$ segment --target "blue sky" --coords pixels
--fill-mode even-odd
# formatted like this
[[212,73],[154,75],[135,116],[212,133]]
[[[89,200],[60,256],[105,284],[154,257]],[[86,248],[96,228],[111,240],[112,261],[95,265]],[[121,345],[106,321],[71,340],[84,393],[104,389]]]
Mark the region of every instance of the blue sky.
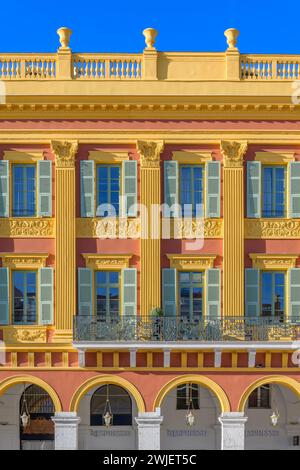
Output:
[[[284,2],[265,0],[212,0],[203,2],[202,0],[126,0],[72,0],[55,0],[46,3],[41,0],[13,1],[1,3],[1,31],[0,52],[54,52],[58,46],[56,31],[60,26],[69,26],[73,31],[71,46],[74,51],[83,52],[141,52],[144,46],[142,30],[147,27],[155,27],[159,32],[156,45],[158,50],[165,51],[224,51],[226,47],[225,39],[223,33],[226,28],[234,27],[240,30],[240,35],[238,45],[241,52],[264,53],[283,53],[300,54],[300,2],[295,0]],[[47,4],[47,10],[41,7]]]

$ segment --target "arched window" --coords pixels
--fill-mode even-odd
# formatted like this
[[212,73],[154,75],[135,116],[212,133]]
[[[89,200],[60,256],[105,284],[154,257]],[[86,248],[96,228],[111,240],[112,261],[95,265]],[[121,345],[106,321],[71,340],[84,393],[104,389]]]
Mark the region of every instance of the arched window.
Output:
[[107,410],[108,406],[112,415],[112,425],[119,426],[125,426],[132,425],[132,404],[130,396],[126,390],[118,386],[109,384],[99,387],[94,393],[91,399],[90,408],[90,422],[91,426],[103,426],[104,424],[103,416]]
[[47,392],[37,385],[30,385],[23,391],[20,401],[20,416],[24,411],[24,407],[29,414],[30,418],[29,425],[25,427],[21,426],[21,441],[34,440],[54,440],[54,424],[51,418],[54,416],[55,411],[53,401]]

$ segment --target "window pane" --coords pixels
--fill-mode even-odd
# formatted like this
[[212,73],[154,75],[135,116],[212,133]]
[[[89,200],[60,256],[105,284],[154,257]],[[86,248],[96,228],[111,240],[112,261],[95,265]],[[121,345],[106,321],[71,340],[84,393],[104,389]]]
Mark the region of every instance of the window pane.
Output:
[[13,322],[16,323],[28,324],[29,323],[36,323],[37,319],[36,306],[36,272],[24,271],[13,271]]
[[35,216],[36,194],[36,169],[34,165],[13,165],[13,206],[12,211],[14,216],[18,217]]
[[263,168],[263,217],[284,217],[285,213],[285,169],[281,167],[268,166]]

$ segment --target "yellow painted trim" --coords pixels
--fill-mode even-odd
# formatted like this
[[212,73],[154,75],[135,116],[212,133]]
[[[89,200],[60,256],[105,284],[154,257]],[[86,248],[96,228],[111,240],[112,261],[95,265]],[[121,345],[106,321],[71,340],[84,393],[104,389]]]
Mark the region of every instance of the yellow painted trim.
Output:
[[173,389],[180,385],[190,383],[195,383],[205,387],[212,391],[216,395],[219,400],[222,412],[230,412],[230,408],[231,409],[229,400],[224,390],[217,383],[206,377],[201,375],[186,375],[173,379],[163,386],[163,387],[159,392],[154,401],[153,407],[154,411],[157,407],[161,407],[164,399],[169,392]]
[[295,153],[293,152],[276,153],[274,152],[256,152],[255,155],[255,161],[258,161],[262,163],[274,165],[277,164],[287,164],[287,163],[295,161]]
[[212,152],[198,151],[200,152],[182,151],[176,151],[172,152],[172,160],[176,161],[180,164],[199,164],[207,162],[212,160]]
[[252,266],[257,269],[276,270],[287,270],[295,267],[296,261],[300,255],[296,254],[276,254],[254,253],[250,253],[249,256],[252,261]]
[[145,404],[143,398],[141,394],[138,390],[133,384],[121,377],[108,375],[98,376],[89,379],[82,384],[75,392],[72,397],[70,404],[70,411],[78,411],[80,402],[84,395],[91,389],[97,386],[97,387],[108,384],[117,385],[123,388],[132,395],[136,402],[137,407],[139,412],[145,412]]
[[285,386],[291,390],[300,398],[300,383],[296,381],[296,380],[286,376],[270,376],[268,377],[264,377],[253,382],[243,393],[238,405],[238,411],[244,412],[246,404],[250,394],[257,388],[265,384],[274,383]]
[[46,260],[50,254],[46,253],[14,253],[8,252],[10,253],[0,253],[0,257],[2,260],[2,267],[8,267],[12,269],[20,269],[18,268],[27,269],[36,269],[44,267],[46,263]]
[[45,390],[48,393],[52,400],[54,405],[55,411],[58,412],[62,411],[62,406],[59,398],[57,394],[53,388],[49,384],[45,382],[41,379],[37,377],[29,375],[21,375],[19,376],[14,376],[4,380],[4,381],[0,382],[0,396],[4,394],[9,388],[21,383],[32,384],[39,386]]
[[217,255],[203,255],[173,254],[168,254],[166,255],[170,262],[170,267],[176,269],[183,271],[199,270],[203,270],[212,268]]
[[128,152],[114,152],[94,151],[89,151],[88,158],[90,160],[92,160],[99,164],[108,164],[121,163],[126,160],[129,160],[129,157]]
[[124,269],[129,267],[129,262],[133,255],[131,254],[122,255],[108,254],[103,255],[99,254],[89,253],[82,253],[82,255],[85,260],[86,267],[96,270],[119,270]]
[[12,151],[4,151],[4,160],[7,160],[11,163],[35,163],[41,160],[44,160],[44,156],[42,151],[20,151],[14,150]]

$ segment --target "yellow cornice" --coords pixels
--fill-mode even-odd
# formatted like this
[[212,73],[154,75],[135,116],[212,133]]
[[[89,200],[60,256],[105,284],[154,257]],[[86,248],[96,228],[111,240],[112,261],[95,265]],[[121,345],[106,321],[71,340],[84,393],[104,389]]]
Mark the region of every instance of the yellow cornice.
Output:
[[11,151],[6,150],[5,152],[4,150],[4,160],[8,160],[12,163],[35,163],[40,160],[44,160],[43,152],[41,151],[19,151],[15,150]]
[[93,160],[97,163],[121,163],[125,160],[129,159],[128,151],[120,152],[122,151],[89,151],[88,158],[89,160]]
[[214,261],[216,259],[216,255],[195,255],[185,254],[187,255],[181,254],[167,254],[167,257],[170,261],[170,267],[175,269],[182,270],[188,270],[186,271],[195,270],[199,270],[208,269],[213,267]]
[[46,263],[46,260],[50,254],[46,253],[0,253],[0,257],[2,260],[2,264],[4,267],[15,268],[37,269],[38,268],[44,267]]
[[172,160],[174,160],[181,164],[199,164],[207,162],[212,160],[212,152],[210,151],[174,151],[172,154]]
[[85,260],[86,267],[93,269],[110,270],[120,270],[129,267],[129,262],[133,255],[131,254],[121,254],[123,255],[107,254],[103,255],[99,254],[95,254],[83,253],[82,255]]
[[263,163],[270,164],[274,164],[281,163],[279,164],[288,163],[294,161],[295,161],[295,152],[256,152],[255,155],[255,160],[260,162]]
[[300,255],[296,254],[276,254],[254,253],[250,253],[249,256],[252,261],[252,266],[257,269],[278,270],[286,270],[295,267],[296,261]]
[[235,97],[231,97],[231,102],[218,103],[216,97],[212,97],[210,103],[202,102],[183,102],[178,98],[164,102],[162,98],[158,103],[154,100],[149,103],[145,101],[138,103],[133,102],[125,103],[123,101],[111,103],[94,103],[76,102],[76,96],[73,103],[61,103],[53,101],[52,97],[47,97],[47,103],[7,103],[0,106],[0,119],[109,119],[143,119],[147,118],[179,120],[183,119],[212,120],[218,119],[229,120],[238,120],[242,119],[251,120],[300,120],[300,106],[285,102],[268,103],[263,100],[259,104],[248,101],[242,103],[236,102]]

